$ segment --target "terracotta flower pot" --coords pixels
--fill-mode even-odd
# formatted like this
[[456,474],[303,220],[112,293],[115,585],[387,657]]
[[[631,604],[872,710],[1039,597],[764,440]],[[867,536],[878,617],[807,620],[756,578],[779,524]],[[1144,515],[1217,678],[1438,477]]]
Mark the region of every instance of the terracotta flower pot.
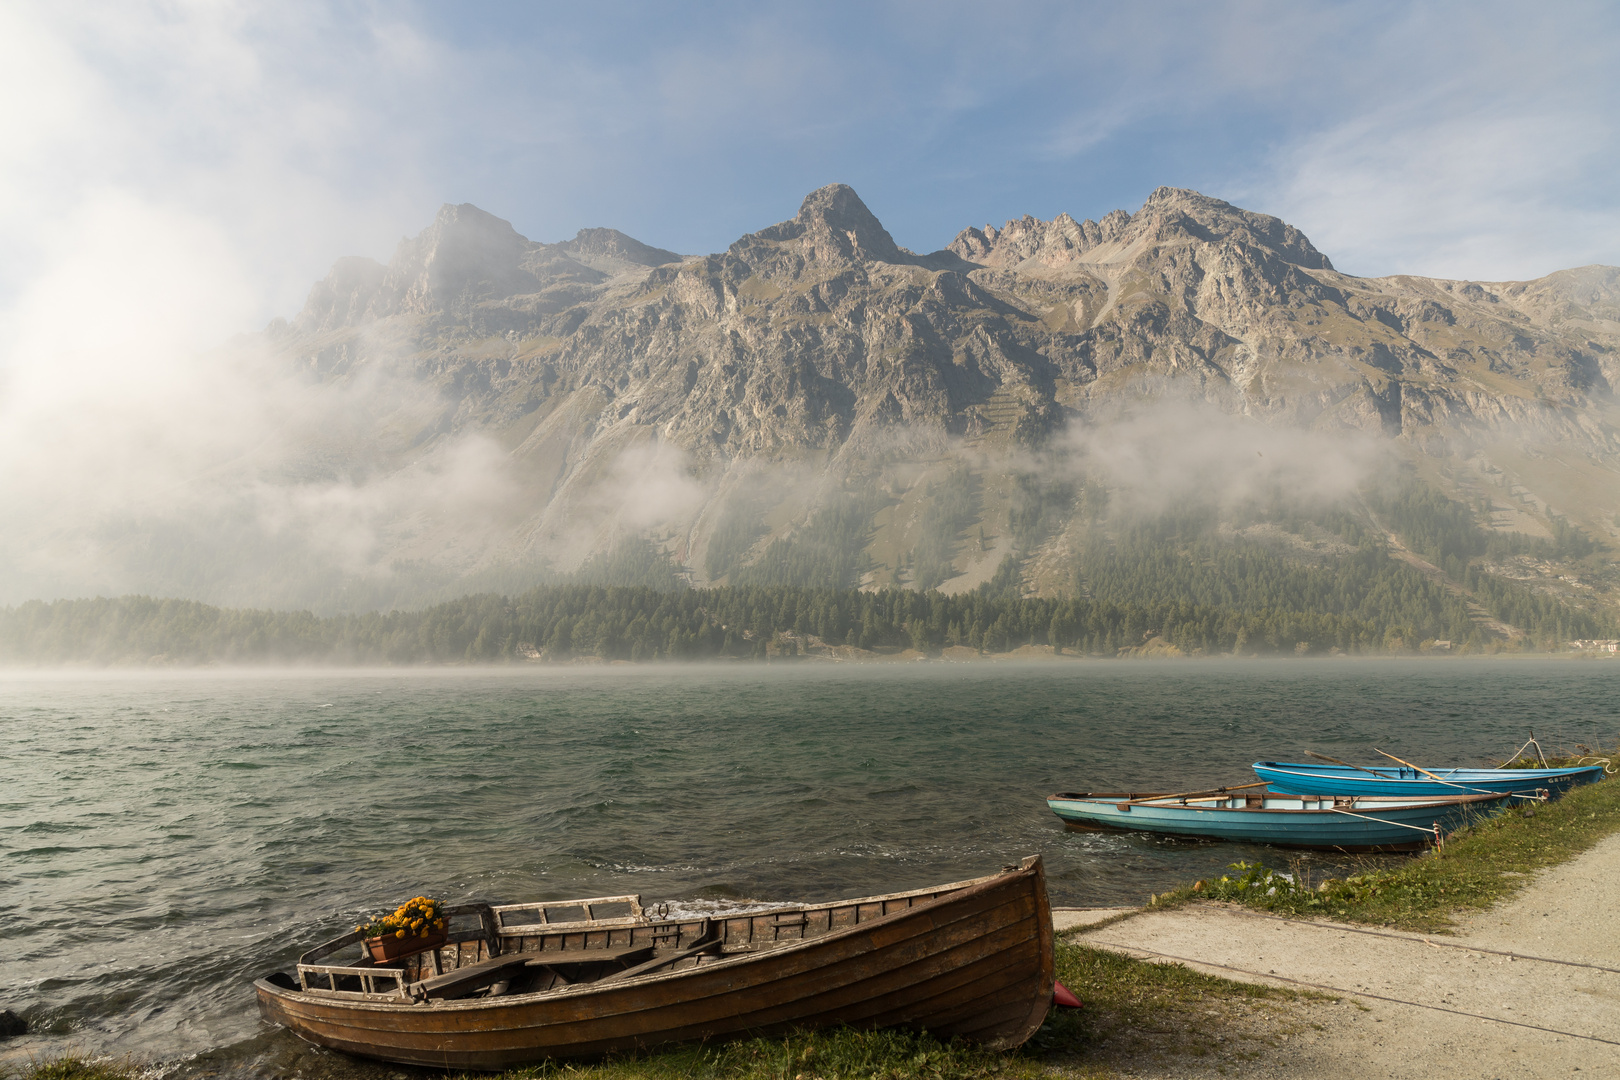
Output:
[[363,942],[375,964],[383,964],[406,956],[436,948],[446,943],[449,934],[442,931],[422,936],[407,936],[402,938],[392,935],[366,938]]

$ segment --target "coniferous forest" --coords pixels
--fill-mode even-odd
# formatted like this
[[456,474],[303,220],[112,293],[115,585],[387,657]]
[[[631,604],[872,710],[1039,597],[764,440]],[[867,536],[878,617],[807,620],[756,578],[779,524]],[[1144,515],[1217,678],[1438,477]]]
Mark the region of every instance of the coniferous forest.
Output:
[[[1489,533],[1470,508],[1414,483],[1365,494],[1360,509],[1294,507],[1280,501],[1227,514],[1195,508],[1143,518],[1083,519],[1074,534],[1069,590],[1058,596],[1024,596],[1021,542],[989,582],[953,595],[931,588],[946,573],[952,539],[968,527],[966,481],[953,477],[954,488],[924,523],[912,587],[851,588],[845,584],[859,575],[859,537],[872,508],[855,495],[843,498],[809,530],[770,543],[756,562],[735,566],[729,586],[692,589],[660,548],[643,538],[629,538],[566,580],[512,596],[475,594],[419,610],[336,615],[220,608],[185,600],[133,596],[28,603],[0,610],[0,660],[13,664],[412,664],[749,659],[787,660],[812,656],[998,654],[1033,645],[1074,656],[1169,655],[1383,655],[1431,651],[1439,641],[1449,653],[1558,650],[1571,639],[1620,637],[1613,619],[1600,610],[1584,610],[1485,568],[1511,556],[1571,560],[1593,555],[1594,543],[1577,529],[1560,527],[1550,540]],[[1011,526],[1031,544],[1041,535],[1043,512],[1037,500],[1015,507]],[[1374,520],[1390,527],[1434,568],[1428,572],[1396,557]],[[719,559],[734,565],[756,530],[739,521]],[[1291,547],[1251,538],[1256,523],[1292,539]]]

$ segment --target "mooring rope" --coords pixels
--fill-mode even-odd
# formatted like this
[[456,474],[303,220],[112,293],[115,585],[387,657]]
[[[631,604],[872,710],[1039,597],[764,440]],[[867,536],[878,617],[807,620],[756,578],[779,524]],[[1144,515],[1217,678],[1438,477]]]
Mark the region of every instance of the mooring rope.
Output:
[[1430,827],[1413,826],[1405,823],[1390,821],[1336,807],[1332,807],[1331,811],[1388,825],[1398,826],[1433,835],[1438,835],[1438,822]]
[[1537,750],[1539,759],[1543,768],[1549,767],[1542,749],[1531,731],[1529,740],[1500,765],[1495,768],[1500,769],[1505,768],[1510,764],[1518,759],[1525,749],[1533,745]]

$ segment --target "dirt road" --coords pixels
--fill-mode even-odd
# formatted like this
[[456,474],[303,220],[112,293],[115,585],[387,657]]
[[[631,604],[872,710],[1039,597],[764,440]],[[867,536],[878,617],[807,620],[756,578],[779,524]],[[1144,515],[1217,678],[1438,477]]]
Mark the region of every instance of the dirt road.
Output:
[[[1620,858],[1620,835],[1565,864],[1544,872],[1515,899],[1465,921],[1454,935],[1436,936],[1275,917],[1228,905],[1205,904],[1168,911],[1148,910],[1117,923],[1081,933],[1085,943],[1151,959],[1173,959],[1220,977],[1343,994],[1343,1003],[1300,1006],[1307,1026],[1240,1070],[1248,1078],[1490,1078],[1620,1076]],[[1229,1074],[1233,1063],[1189,1061],[1138,1075],[1184,1077]],[[1059,929],[1085,921],[1074,914],[1057,914]]]

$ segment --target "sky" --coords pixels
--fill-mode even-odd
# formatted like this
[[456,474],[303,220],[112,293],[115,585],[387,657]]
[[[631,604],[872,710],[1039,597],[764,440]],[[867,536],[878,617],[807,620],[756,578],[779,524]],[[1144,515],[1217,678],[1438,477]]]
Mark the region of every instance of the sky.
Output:
[[537,240],[564,240],[581,227],[607,225],[680,253],[706,253],[793,213],[806,192],[831,181],[851,183],[905,247],[933,251],[967,226],[1067,211],[1078,219],[1137,207],[1157,185],[1189,187],[1296,223],[1346,272],[1514,279],[1593,262],[1620,263],[1619,6],[1591,3],[882,3],[344,3],[6,2],[0,5],[0,271],[0,325],[14,323],[43,282],[99,272],[88,284],[154,291],[195,274],[224,299],[188,325],[200,342],[294,313],[312,283],[342,254],[387,258],[400,237],[421,230],[442,202],[475,202]]
[[[935,251],[965,227],[1066,212],[1079,219],[1137,207],[1159,185],[1191,188],[1295,223],[1345,272],[1512,280],[1591,263],[1620,264],[1620,5],[1593,3],[1040,2],[600,3],[0,0],[0,505],[33,528],[25,551],[90,566],[96,523],[190,512],[218,494],[197,480],[231,461],[271,461],[383,391],[355,387],[348,402],[309,396],[272,373],[224,369],[209,350],[298,311],[311,287],[343,255],[388,259],[401,238],[426,228],[440,204],[471,202],[545,242],[603,225],[686,255],[722,250],[739,236],[793,216],[806,192],[835,181],[851,184],[904,247]],[[345,538],[410,500],[403,487],[279,488],[241,512],[271,525],[321,516],[363,519]],[[475,455],[442,463],[446,491],[488,471]],[[76,520],[76,531],[53,532],[46,515]],[[0,514],[0,564],[14,555]]]

